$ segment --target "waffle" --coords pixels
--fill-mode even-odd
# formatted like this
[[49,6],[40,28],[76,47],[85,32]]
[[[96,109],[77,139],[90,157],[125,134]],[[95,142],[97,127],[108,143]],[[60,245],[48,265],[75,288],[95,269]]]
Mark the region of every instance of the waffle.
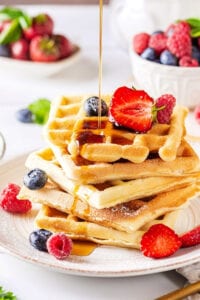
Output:
[[75,240],[90,241],[94,242],[98,244],[114,246],[140,249],[140,242],[143,232],[144,231],[137,231],[134,233],[129,233],[123,232],[97,224],[83,220],[73,215],[61,212],[53,208],[43,205],[40,210],[35,220],[35,225],[40,228],[48,230],[54,232],[62,232],[68,235],[71,239]]
[[[123,129],[116,128],[114,124],[109,121],[107,117],[102,116],[99,127],[98,117],[86,117],[82,103],[87,97],[83,97],[67,98],[64,97],[55,101],[52,105],[48,122],[45,131],[45,135],[52,148],[56,150],[56,154],[61,155],[65,155],[68,147],[69,153],[74,157],[80,156],[87,160],[95,162],[114,162],[123,159],[136,163],[140,163],[146,160],[150,153],[157,153],[160,158],[165,161],[172,161],[176,158],[178,149],[185,132],[184,121],[187,114],[187,109],[183,107],[176,107],[171,118],[170,124],[154,124],[150,130],[144,134],[139,134]],[[103,99],[109,103],[111,96],[104,96]]]
[[170,176],[140,178],[127,181],[119,180],[109,181],[97,184],[81,184],[67,178],[61,167],[59,165],[51,149],[44,149],[40,151],[34,152],[26,159],[26,167],[29,169],[39,168],[45,171],[50,179],[56,183],[60,188],[88,203],[92,206],[99,209],[109,207],[132,200],[155,195],[165,191],[169,191],[175,188],[179,188],[196,182],[199,178],[200,174],[196,175],[174,177]]
[[131,233],[137,230],[148,223],[160,218],[170,212],[177,210],[182,206],[188,204],[190,199],[196,196],[200,191],[199,185],[194,184],[168,192],[162,193],[156,196],[134,200],[121,204],[115,206],[111,208],[97,209],[91,206],[86,202],[82,201],[78,197],[74,197],[68,193],[62,191],[55,184],[49,183],[45,187],[39,190],[35,191],[30,190],[24,186],[22,188],[19,194],[19,199],[29,199],[34,202],[49,206],[63,212],[77,216],[82,219],[119,230]]
[[[191,147],[187,142],[183,140],[179,148],[177,153],[177,157],[174,161],[170,162],[166,162],[162,160],[158,157],[153,155],[143,162],[139,164],[135,164],[130,162],[126,162],[122,161],[114,163],[96,163],[90,162],[84,159],[73,159],[68,152],[66,147],[62,149],[58,147],[51,145],[52,150],[65,173],[67,177],[73,180],[78,181],[81,183],[93,183],[93,184],[111,180],[128,180],[147,177],[158,176],[156,177],[165,176],[187,176],[196,173],[200,171],[200,161],[198,157],[194,151]],[[47,153],[47,156],[53,156]]]

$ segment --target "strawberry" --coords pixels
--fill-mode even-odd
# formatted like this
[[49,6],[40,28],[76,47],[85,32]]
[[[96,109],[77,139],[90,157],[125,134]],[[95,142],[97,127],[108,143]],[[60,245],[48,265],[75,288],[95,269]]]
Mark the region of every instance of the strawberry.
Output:
[[17,41],[10,44],[11,56],[16,59],[24,60],[28,60],[29,56],[29,43],[24,39],[22,38]]
[[180,236],[180,239],[182,243],[182,247],[187,247],[194,246],[200,244],[200,226],[197,226],[197,227],[186,233]]
[[55,35],[52,35],[52,37],[55,41],[57,46],[58,46],[60,53],[60,58],[64,58],[70,56],[72,54],[73,50],[73,46],[69,39],[63,35],[58,35],[59,34]]
[[47,14],[46,14],[42,13],[44,14],[40,14],[34,17],[32,21],[32,25],[24,30],[23,32],[26,39],[29,40],[33,39],[35,36],[40,35],[51,35],[53,32],[54,23],[52,18]]
[[118,126],[123,126],[131,129],[137,132],[146,132],[151,128],[153,119],[152,116],[152,110],[153,100],[145,91],[139,90],[135,90],[124,86],[119,88],[115,91],[111,100],[109,111],[109,117],[110,121],[115,123]]
[[181,246],[181,241],[178,236],[172,229],[165,225],[161,224],[156,224],[151,226],[147,232],[142,236],[141,243],[141,250],[145,256],[151,257],[154,258],[161,258],[169,256],[175,253]]
[[52,62],[57,61],[60,57],[60,52],[58,46],[53,38],[46,36],[37,36],[31,40],[30,45],[30,56],[31,60],[39,62]]

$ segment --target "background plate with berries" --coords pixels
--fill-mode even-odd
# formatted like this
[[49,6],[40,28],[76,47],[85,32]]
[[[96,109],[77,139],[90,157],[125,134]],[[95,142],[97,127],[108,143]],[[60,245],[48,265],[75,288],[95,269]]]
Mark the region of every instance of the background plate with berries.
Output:
[[1,69],[5,69],[6,72],[9,71],[13,73],[16,73],[16,77],[20,72],[24,76],[32,76],[45,77],[52,76],[59,73],[64,71],[70,66],[76,62],[79,59],[81,50],[79,46],[75,45],[74,44],[74,49],[72,54],[68,57],[54,62],[49,63],[41,62],[35,62],[26,60],[22,60],[12,59],[5,57],[0,57],[0,61]]
[[[144,256],[140,251],[111,247],[102,246],[98,247],[88,256],[81,256],[71,255],[67,258],[63,260],[58,260],[47,253],[38,251],[29,244],[29,235],[34,229],[34,219],[37,213],[38,206],[34,204],[32,210],[26,214],[12,214],[0,209],[0,217],[1,221],[0,232],[0,248],[4,251],[22,260],[63,273],[86,276],[107,277],[118,277],[135,276],[144,274],[148,274],[175,269],[194,263],[200,260],[200,245],[181,249],[171,256],[163,259],[152,259]],[[24,164],[27,155],[24,155],[1,165],[0,172],[1,181],[0,188],[1,189],[10,182],[14,182],[21,185],[23,176],[25,171]]]

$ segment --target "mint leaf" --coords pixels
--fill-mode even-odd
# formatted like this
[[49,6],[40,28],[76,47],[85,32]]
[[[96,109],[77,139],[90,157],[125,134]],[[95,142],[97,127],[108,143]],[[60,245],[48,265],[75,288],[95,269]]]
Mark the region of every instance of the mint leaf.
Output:
[[0,44],[6,44],[19,40],[19,39],[21,36],[21,28],[18,20],[16,19],[12,21],[10,25],[7,29],[2,31],[0,35]]
[[38,124],[42,125],[46,123],[48,119],[50,108],[50,101],[48,99],[42,98],[43,99],[39,99],[29,105],[28,108],[32,113],[34,118],[34,122]]
[[31,26],[32,22],[32,18],[27,14],[23,11],[19,9],[12,7],[6,7],[1,10],[0,11],[0,21],[9,20],[16,20],[16,18],[19,22],[19,23],[23,29]]
[[0,300],[17,300],[16,296],[11,292],[9,290],[8,292],[3,289],[3,287],[0,287]]
[[200,19],[196,18],[190,18],[186,19],[186,22],[193,28],[199,27],[200,29]]
[[195,38],[200,37],[200,27],[196,28],[193,28],[191,31],[191,37]]

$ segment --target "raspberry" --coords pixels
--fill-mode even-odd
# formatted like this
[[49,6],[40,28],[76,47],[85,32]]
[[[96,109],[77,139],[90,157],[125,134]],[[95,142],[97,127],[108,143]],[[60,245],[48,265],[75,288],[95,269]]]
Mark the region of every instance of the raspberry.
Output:
[[28,200],[18,200],[17,197],[18,193],[19,195],[20,188],[19,186],[13,183],[9,183],[3,190],[0,195],[0,205],[5,211],[13,213],[25,213],[29,211],[32,207],[32,205],[30,201]]
[[154,49],[155,50],[157,54],[159,54],[164,50],[166,49],[167,41],[167,36],[164,35],[166,34],[159,33],[158,34],[152,35],[151,36],[149,40],[149,47]]
[[50,254],[54,256],[58,259],[63,259],[69,256],[71,252],[72,248],[72,241],[69,237],[62,233],[57,233],[59,234],[53,234],[52,237],[51,235],[47,241],[47,249],[49,253]]
[[181,242],[178,236],[172,229],[165,225],[161,224],[156,224],[151,226],[147,232],[142,236],[141,243],[141,250],[145,256],[151,257],[154,258],[160,258],[169,256],[175,253],[181,246]]
[[182,243],[182,247],[187,247],[194,246],[200,244],[200,226],[197,227],[190,231],[186,233],[181,236],[180,235],[180,239]]
[[199,105],[195,107],[194,112],[194,116],[197,122],[200,124],[200,105]]
[[198,61],[194,58],[193,58],[190,56],[183,56],[179,61],[179,65],[183,67],[195,67],[199,66],[199,65]]
[[133,47],[134,51],[138,54],[141,54],[148,46],[150,35],[146,33],[140,33],[136,35],[135,35],[133,39]]
[[172,35],[175,29],[176,25],[177,24],[170,24],[166,31],[165,32],[166,36],[168,37]]
[[190,36],[188,33],[183,31],[183,32],[180,31],[175,29],[172,35],[168,38],[167,42],[167,46],[171,53],[175,55],[178,58],[180,58],[184,56],[191,56],[192,48],[192,44]]
[[170,118],[173,111],[174,105],[175,107],[176,100],[174,96],[169,94],[164,94],[156,100],[155,105],[155,109],[157,114],[156,117],[158,123],[167,124],[170,122]]
[[174,28],[176,32],[180,32],[185,33],[190,35],[190,31],[191,29],[189,24],[185,21],[180,21],[180,22],[176,24],[175,28]]

